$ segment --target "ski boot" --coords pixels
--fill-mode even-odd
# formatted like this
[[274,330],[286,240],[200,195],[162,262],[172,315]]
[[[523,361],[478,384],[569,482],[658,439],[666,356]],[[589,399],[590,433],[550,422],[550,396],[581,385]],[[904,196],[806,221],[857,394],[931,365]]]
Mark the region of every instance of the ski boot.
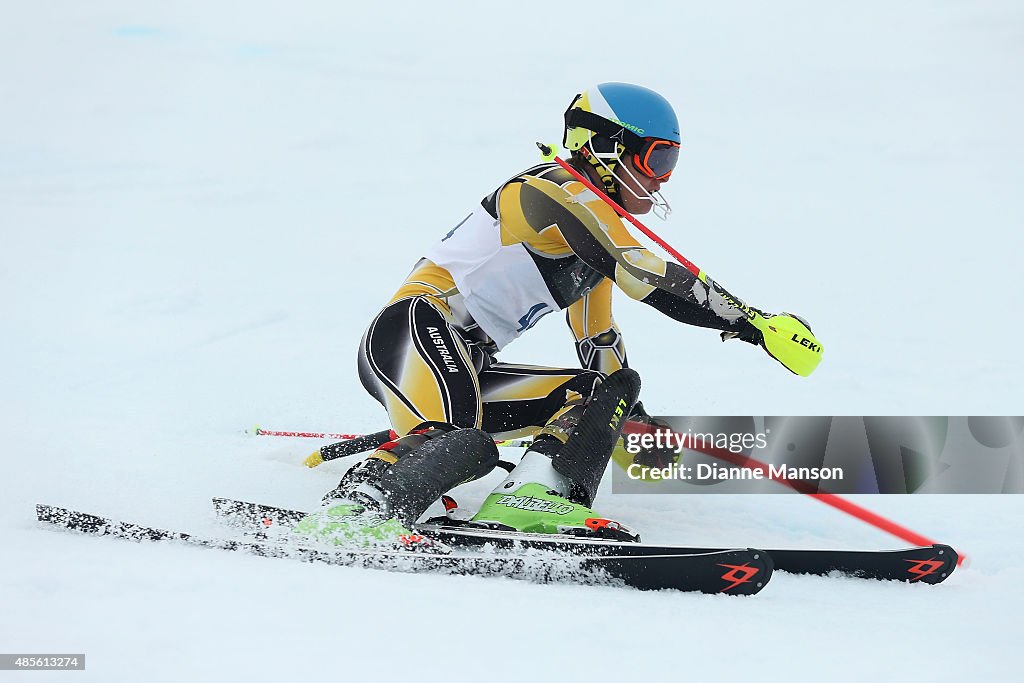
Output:
[[496,492],[490,494],[478,513],[473,518],[469,525],[492,529],[529,533],[558,534],[633,542],[639,541],[640,537],[621,523],[601,517],[588,507],[564,497],[557,491],[541,483],[526,483],[504,493]]
[[363,549],[369,548],[419,550],[429,550],[431,543],[404,525],[396,515],[388,514],[382,493],[377,485],[390,463],[378,456],[378,451],[346,473],[337,487],[325,495],[320,509],[304,517],[293,529],[293,533],[311,540],[343,547]]
[[458,429],[442,423],[427,423],[410,434],[385,444],[364,461],[347,472],[337,487],[325,495],[322,508],[304,517],[294,528],[294,533],[311,540],[351,548],[376,548],[440,552],[448,551],[445,545],[415,532],[412,526],[432,502],[448,489],[487,474],[498,461],[497,449],[489,436],[476,429]]
[[529,533],[563,534],[639,542],[639,536],[620,523],[598,516],[590,507],[615,445],[640,389],[639,377],[635,371],[623,369],[605,379],[586,403],[571,404],[554,416],[535,438],[534,444],[508,476],[488,497],[470,524],[495,529],[513,530]]

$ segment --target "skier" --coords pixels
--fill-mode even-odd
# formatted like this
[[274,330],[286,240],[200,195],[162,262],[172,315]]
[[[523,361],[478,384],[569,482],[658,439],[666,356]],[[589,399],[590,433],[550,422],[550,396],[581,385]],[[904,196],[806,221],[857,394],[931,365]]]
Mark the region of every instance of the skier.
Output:
[[[535,432],[533,445],[484,503],[472,522],[498,529],[638,538],[622,526],[602,519],[589,508],[627,415],[647,417],[639,403],[640,376],[628,367],[623,337],[613,318],[611,302],[614,288],[683,323],[718,330],[723,338],[763,345],[762,335],[731,300],[681,266],[661,259],[637,241],[610,206],[556,163],[542,163],[514,176],[485,198],[433,246],[426,250],[404,283],[366,330],[358,351],[359,376],[366,390],[385,407],[397,437],[347,472],[337,487],[324,497],[324,506],[300,522],[297,532],[337,543],[388,543],[404,535],[433,501],[455,486],[488,474],[499,461],[492,435]],[[666,216],[671,209],[659,190],[671,178],[682,144],[677,117],[667,100],[650,89],[626,83],[602,83],[577,95],[566,110],[563,144],[571,153],[571,164],[630,213]],[[509,364],[497,360],[497,353],[553,310],[565,310],[582,368],[573,369]]]

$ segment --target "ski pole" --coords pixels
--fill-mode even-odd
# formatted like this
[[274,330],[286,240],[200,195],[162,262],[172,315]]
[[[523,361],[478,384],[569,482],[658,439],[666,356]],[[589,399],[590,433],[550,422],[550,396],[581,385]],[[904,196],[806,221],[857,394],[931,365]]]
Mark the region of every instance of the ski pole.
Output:
[[[397,438],[397,434],[391,430],[384,430],[373,434],[317,432],[270,430],[257,426],[252,429],[250,433],[261,436],[291,437],[325,439],[339,439],[345,442],[384,435],[390,435],[378,443],[374,443],[373,448],[393,438]],[[527,447],[532,444],[532,437],[518,439],[496,440],[496,445],[507,447]]]
[[741,311],[750,323],[762,333],[765,350],[785,367],[795,374],[806,377],[816,369],[822,358],[823,347],[803,321],[790,314],[784,314],[767,317],[727,291],[697,266],[670,245],[600,189],[582,173],[557,155],[557,147],[537,142],[544,160],[554,161],[625,219],[658,244],[712,291],[716,292],[728,303]]
[[[378,447],[390,440],[398,438],[398,434],[392,430],[384,430],[369,434],[342,434],[336,433],[271,430],[255,427],[252,431],[255,435],[268,436],[311,438],[323,439],[328,438],[342,439],[340,441],[323,446],[316,452],[305,459],[304,463],[309,467],[316,467],[324,462],[364,452]],[[495,445],[503,447],[529,447],[533,441],[530,437],[518,439],[495,440]]]
[[352,434],[321,432],[285,431],[264,429],[258,425],[252,429],[251,433],[260,436],[294,437],[324,439],[328,439],[351,440],[360,438],[366,435],[361,434]]
[[[823,503],[903,540],[918,546],[930,546],[938,543],[895,522],[841,497],[837,494],[816,492],[813,486],[801,481],[791,481],[784,476],[773,474],[768,465],[740,453],[734,453],[726,449],[706,446],[702,439],[699,444],[690,439],[689,435],[682,435],[681,445],[685,448],[760,472],[768,478],[818,500]],[[644,433],[648,427],[635,427],[627,422],[624,432],[635,433]],[[962,565],[967,557],[958,550],[958,565]]]
[[308,467],[315,467],[327,461],[375,449],[398,435],[392,430],[383,430],[375,433],[364,435],[357,435],[352,438],[323,446],[305,459],[304,463]]
[[[398,438],[397,433],[392,430],[387,430],[362,436],[351,440],[334,443],[324,446],[306,458],[304,464],[310,468],[318,466],[324,462],[363,452],[377,448],[389,440]],[[532,443],[532,439],[519,439],[517,440],[495,440],[496,445],[506,447],[529,447]]]

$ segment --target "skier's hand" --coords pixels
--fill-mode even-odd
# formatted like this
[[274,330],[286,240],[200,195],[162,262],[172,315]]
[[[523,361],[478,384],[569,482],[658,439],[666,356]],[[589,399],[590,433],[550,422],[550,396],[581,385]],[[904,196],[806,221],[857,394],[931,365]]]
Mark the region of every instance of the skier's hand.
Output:
[[809,323],[801,317],[790,313],[772,314],[753,309],[764,319],[760,321],[761,330],[745,319],[738,321],[734,329],[721,332],[721,337],[723,341],[737,338],[762,347],[767,354],[795,374],[808,376],[820,362],[822,351],[821,343],[813,336]]
[[[740,339],[749,343],[764,347],[764,336],[761,331],[754,327],[747,319],[742,319],[737,322],[737,329],[720,332],[723,341],[727,341],[733,339]],[[809,323],[803,317],[790,313],[784,313],[780,315],[795,319],[804,325],[809,331],[813,332]],[[777,314],[767,313],[761,311],[757,309],[754,309],[767,320],[777,317]]]
[[[628,418],[624,434],[649,433],[660,431],[671,431],[671,427],[665,421],[654,418],[645,410],[642,402],[638,402],[634,407]],[[632,456],[634,463],[645,467],[664,468],[677,461],[680,455],[672,448],[651,448],[644,449]]]
[[653,419],[645,409],[641,400],[637,402],[633,407],[627,419],[630,421],[645,423],[650,423]]
[[[735,325],[736,329],[721,332],[721,338],[723,342],[733,339],[739,339],[746,342],[763,347],[763,334],[748,321],[745,319],[739,319]],[[772,314],[763,314],[766,318],[774,316]]]

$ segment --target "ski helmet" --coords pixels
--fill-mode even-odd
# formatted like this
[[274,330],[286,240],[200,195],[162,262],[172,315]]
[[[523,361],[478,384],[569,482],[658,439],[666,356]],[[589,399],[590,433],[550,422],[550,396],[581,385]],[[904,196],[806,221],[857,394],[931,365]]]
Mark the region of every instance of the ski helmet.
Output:
[[[594,167],[609,195],[614,196],[621,191],[621,182],[616,172],[626,155],[631,153],[635,168],[649,177],[667,181],[677,162],[681,141],[678,120],[672,107],[664,97],[645,87],[624,83],[611,82],[599,84],[576,95],[566,111],[563,144],[577,159],[582,159]],[[647,199],[667,209],[665,200],[648,194]]]

